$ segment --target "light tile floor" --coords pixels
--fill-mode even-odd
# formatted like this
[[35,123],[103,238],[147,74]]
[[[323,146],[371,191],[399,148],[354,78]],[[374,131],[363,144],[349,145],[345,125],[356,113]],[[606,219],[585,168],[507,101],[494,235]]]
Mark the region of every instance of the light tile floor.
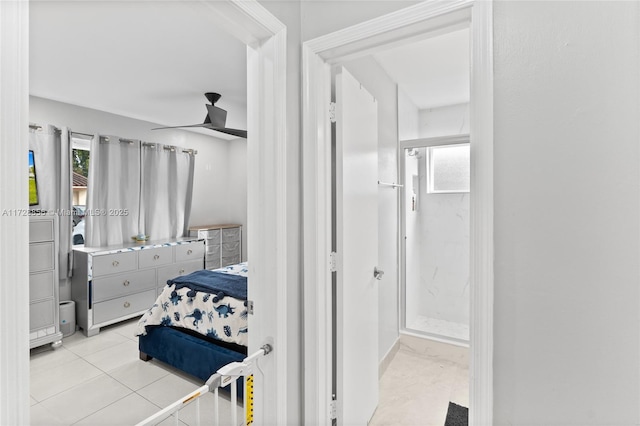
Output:
[[467,407],[469,406],[468,392],[469,388],[468,348],[461,347],[405,335],[400,337],[400,346],[380,379],[379,405],[368,426],[433,426],[444,426],[449,401]]
[[[138,359],[137,339],[134,335],[137,318],[119,324],[103,328],[97,336],[87,338],[79,331],[63,340],[63,346],[53,351],[48,345],[31,350],[30,367],[31,424],[52,426],[65,425],[134,425],[202,385],[199,381],[155,360],[144,362]],[[208,425],[213,415],[213,394],[209,393],[201,398],[201,424]],[[195,405],[191,404],[180,412],[181,425],[194,425],[196,416]],[[220,403],[220,424],[227,424],[230,417],[230,400],[222,395]],[[171,418],[160,424],[174,424]],[[238,406],[239,420],[243,409]]]
[[[79,331],[63,340],[63,346],[53,351],[48,346],[32,349],[30,363],[31,425],[133,425],[200,386],[200,382],[155,360],[144,362],[138,359],[137,338],[133,335],[137,319],[104,328],[97,336],[87,338]],[[444,425],[449,400],[468,407],[468,349],[409,336],[401,336],[400,346],[380,380],[380,403],[369,426],[393,425],[398,426],[412,425],[417,426]],[[213,414],[213,394],[209,393],[201,399],[201,422],[206,426]],[[181,425],[195,425],[195,406],[190,406],[181,411]],[[230,401],[223,397],[220,403],[220,424],[226,424],[223,419],[230,419]],[[173,424],[173,419],[167,419],[162,425]],[[242,418],[242,408],[238,407],[238,419]]]
[[457,323],[440,319],[439,319],[418,315],[410,319],[407,319],[407,328],[413,330],[419,331],[441,336],[446,336],[464,341],[469,341],[469,324]]

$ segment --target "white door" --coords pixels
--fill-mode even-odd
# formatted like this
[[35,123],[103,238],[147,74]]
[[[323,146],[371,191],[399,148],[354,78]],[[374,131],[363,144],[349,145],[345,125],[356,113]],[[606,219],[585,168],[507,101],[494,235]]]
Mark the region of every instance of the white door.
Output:
[[366,425],[373,415],[378,402],[378,287],[374,272],[378,257],[378,210],[377,197],[378,159],[377,104],[372,95],[367,92],[355,78],[344,69],[338,69],[335,78],[336,99],[336,177],[335,202],[336,250],[338,257],[336,288],[336,389],[338,426]]

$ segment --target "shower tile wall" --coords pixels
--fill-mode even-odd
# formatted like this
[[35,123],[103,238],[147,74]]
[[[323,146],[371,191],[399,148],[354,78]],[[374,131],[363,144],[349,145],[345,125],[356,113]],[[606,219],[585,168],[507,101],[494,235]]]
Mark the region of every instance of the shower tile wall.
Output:
[[[426,153],[424,148],[419,148],[417,156],[407,157],[406,165],[407,179],[405,180],[415,192],[415,209],[412,209],[412,191],[409,191],[406,222],[407,226],[406,317],[407,328],[468,341],[469,309],[469,193],[426,194]],[[415,173],[419,176],[418,181],[413,183]]]

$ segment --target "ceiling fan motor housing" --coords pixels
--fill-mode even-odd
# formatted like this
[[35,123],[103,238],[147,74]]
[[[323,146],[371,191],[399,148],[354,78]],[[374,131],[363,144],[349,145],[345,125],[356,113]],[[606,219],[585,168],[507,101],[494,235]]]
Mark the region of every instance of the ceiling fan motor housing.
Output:
[[208,92],[204,94],[207,99],[211,104],[215,104],[221,97],[221,95],[217,93],[212,92]]

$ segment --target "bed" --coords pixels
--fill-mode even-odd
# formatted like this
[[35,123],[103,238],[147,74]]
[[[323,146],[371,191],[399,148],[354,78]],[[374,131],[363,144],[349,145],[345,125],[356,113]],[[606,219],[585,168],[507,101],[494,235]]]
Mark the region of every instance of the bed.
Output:
[[[242,361],[247,355],[247,275],[248,269],[246,262],[211,271],[203,270],[169,280],[154,304],[139,320],[136,331],[139,341],[140,360],[147,361],[154,358],[200,379],[205,381],[222,366],[234,361]],[[238,386],[238,395],[242,397],[242,386]]]

